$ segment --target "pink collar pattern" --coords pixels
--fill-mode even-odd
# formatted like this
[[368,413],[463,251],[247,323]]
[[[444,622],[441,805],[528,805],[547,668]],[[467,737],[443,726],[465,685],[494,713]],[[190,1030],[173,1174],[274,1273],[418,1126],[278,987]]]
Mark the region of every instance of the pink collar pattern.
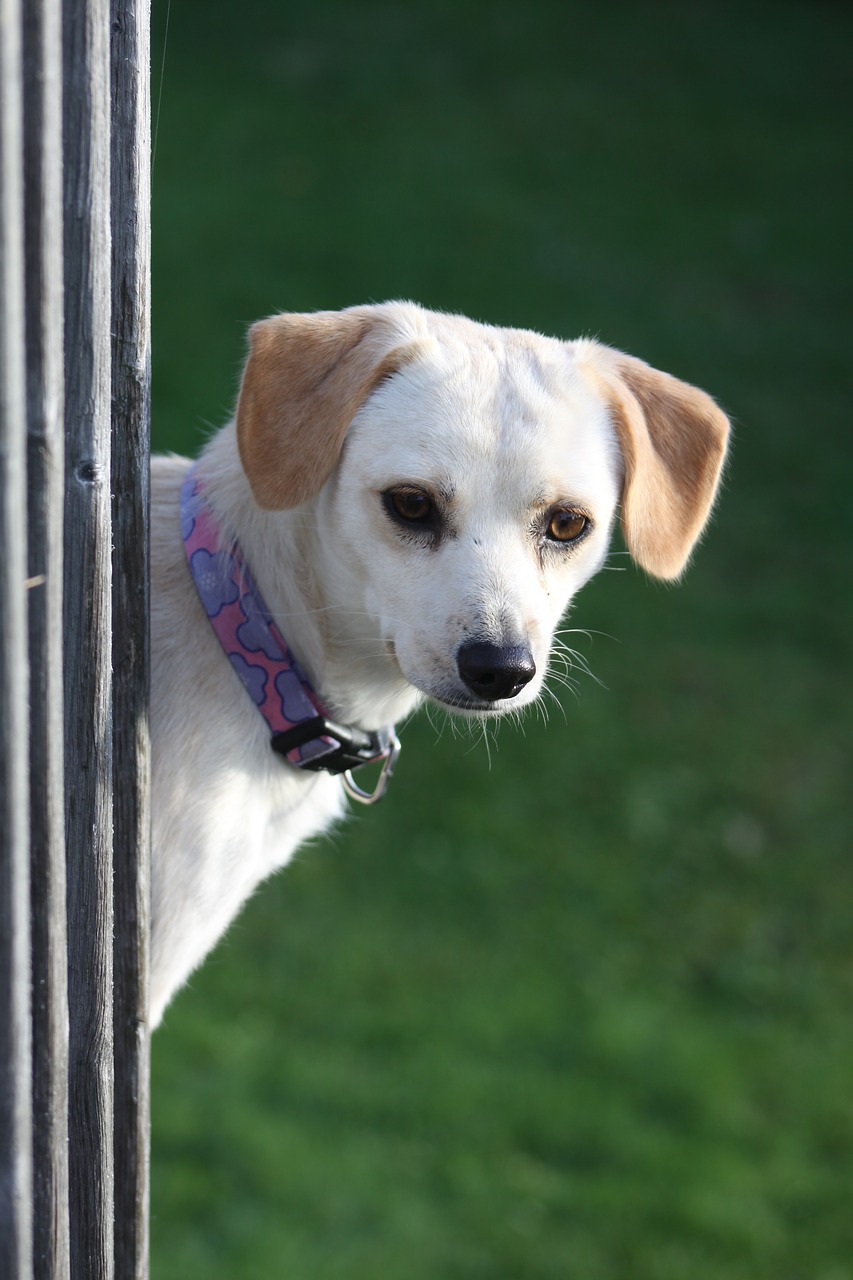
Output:
[[359,800],[377,800],[387,784],[399,747],[392,726],[373,734],[332,721],[284,640],[253,579],[236,540],[225,535],[205,498],[195,464],[189,471],[181,489],[180,512],[181,528],[188,564],[202,604],[230,664],[269,727],[273,749],[298,768],[345,774],[363,764],[385,761],[377,791],[367,794],[345,777],[348,792]]

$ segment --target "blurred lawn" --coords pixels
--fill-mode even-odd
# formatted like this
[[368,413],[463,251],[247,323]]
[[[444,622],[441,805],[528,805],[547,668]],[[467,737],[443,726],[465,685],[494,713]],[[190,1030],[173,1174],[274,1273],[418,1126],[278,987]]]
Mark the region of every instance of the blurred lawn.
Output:
[[[849,811],[851,706],[851,11],[832,3],[434,3],[416,8],[389,3],[172,2],[154,173],[155,446],[193,452],[231,410],[247,324],[262,314],[400,297],[568,337],[590,332],[710,389],[736,418],[737,442],[719,514],[683,586],[670,591],[631,570],[600,575],[575,606],[578,644],[603,685],[584,677],[562,713],[499,729],[492,747],[421,716],[405,728],[402,764],[388,799],[309,851],[262,891],[168,1016],[154,1043],[153,1280],[341,1280],[842,1280],[853,1275],[853,876]],[[166,1],[155,0],[155,99]]]

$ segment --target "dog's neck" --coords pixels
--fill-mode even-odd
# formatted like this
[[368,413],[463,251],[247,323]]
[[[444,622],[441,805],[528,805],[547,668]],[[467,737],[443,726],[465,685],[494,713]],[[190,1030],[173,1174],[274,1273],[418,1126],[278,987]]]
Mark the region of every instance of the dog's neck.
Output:
[[265,511],[257,506],[239,461],[233,423],[219,432],[206,447],[197,465],[207,498],[220,524],[238,539],[247,564],[280,631],[327,709],[334,716],[370,731],[400,720],[416,707],[423,696],[406,681],[391,654],[386,650],[377,622],[358,593],[354,582],[333,559],[335,551],[322,540],[322,495],[301,507],[287,511]]

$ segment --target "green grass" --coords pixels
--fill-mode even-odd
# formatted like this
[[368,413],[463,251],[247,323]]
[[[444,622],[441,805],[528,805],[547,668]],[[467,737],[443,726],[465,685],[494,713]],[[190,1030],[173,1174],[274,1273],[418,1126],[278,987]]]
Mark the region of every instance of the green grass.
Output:
[[[622,556],[584,592],[572,615],[580,647],[602,684],[585,677],[548,720],[501,726],[491,746],[420,716],[404,729],[404,754],[388,800],[355,818],[264,887],[170,1012],[154,1043],[152,1280],[377,1280],[849,1280],[853,1275],[853,844],[850,819],[851,653],[850,555],[851,15],[833,4],[673,3],[314,3],[172,4],[154,175],[155,446],[193,452],[232,406],[248,322],[262,314],[398,297],[568,336],[587,331],[709,388],[735,417],[736,443],[720,510],[685,582],[675,590],[645,582]],[[157,0],[155,88],[166,10]]]

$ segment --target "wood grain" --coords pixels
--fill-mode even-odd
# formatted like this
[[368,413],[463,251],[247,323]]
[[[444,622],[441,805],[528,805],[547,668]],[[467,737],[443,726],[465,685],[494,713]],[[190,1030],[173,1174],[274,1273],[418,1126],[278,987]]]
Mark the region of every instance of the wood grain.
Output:
[[25,1280],[31,1273],[32,1214],[30,997],[29,976],[29,861],[27,760],[25,418],[23,247],[23,168],[20,12],[18,0],[0,0],[0,538],[3,544],[0,559],[0,979],[0,1275],[9,1280]]
[[69,1273],[68,1171],[68,1032],[63,747],[62,618],[63,529],[64,393],[62,254],[61,13],[59,0],[28,0],[24,16],[24,112],[28,541],[28,612],[30,681],[29,708],[33,1065],[33,1272],[37,1280],[65,1280]]
[[149,0],[113,0],[111,12],[112,48],[112,313],[113,676],[114,866],[115,939],[114,960],[115,1108],[115,1255],[117,1276],[143,1280],[148,1272],[149,1103],[148,942],[150,840],[148,703],[149,699],[149,601],[148,584],[150,392],[150,221]]
[[69,1152],[71,1276],[78,1280],[112,1280],[114,1272],[113,1043],[112,751],[111,536],[110,465],[110,132],[109,9],[106,0],[63,0],[64,281],[65,285],[65,564],[64,643],[69,1039]]

